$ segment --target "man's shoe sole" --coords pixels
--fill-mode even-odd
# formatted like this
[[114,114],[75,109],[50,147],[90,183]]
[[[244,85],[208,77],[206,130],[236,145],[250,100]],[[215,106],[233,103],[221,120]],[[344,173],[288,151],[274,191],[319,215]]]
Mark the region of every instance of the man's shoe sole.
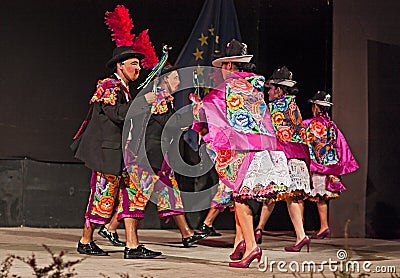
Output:
[[91,254],[86,252],[82,250],[78,250],[77,249],[78,253],[91,256],[108,256],[108,253],[107,253]]
[[162,254],[156,254],[158,255],[150,256],[144,256],[146,257],[141,256],[129,255],[124,255],[124,259],[149,259],[157,257],[161,255]]

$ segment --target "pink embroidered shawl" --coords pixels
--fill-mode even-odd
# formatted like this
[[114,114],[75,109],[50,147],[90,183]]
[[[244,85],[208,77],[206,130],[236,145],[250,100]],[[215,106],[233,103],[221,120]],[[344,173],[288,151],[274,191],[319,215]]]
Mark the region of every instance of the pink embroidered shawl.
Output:
[[311,171],[314,172],[327,175],[342,175],[356,171],[359,167],[347,143],[345,138],[334,122],[330,120],[329,115],[321,113],[315,117],[304,121],[304,123],[307,127],[308,146],[310,151],[311,161]]

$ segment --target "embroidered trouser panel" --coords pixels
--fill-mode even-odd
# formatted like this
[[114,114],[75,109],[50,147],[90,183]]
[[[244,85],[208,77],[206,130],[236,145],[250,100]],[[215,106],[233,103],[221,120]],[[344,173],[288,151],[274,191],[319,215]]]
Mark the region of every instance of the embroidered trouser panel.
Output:
[[120,177],[118,176],[108,174],[104,174],[100,172],[92,171],[92,174],[90,184],[90,193],[89,200],[85,216],[86,226],[88,226],[90,222],[100,224],[105,224],[109,222],[113,214],[113,211],[117,200],[120,184]]
[[211,207],[218,209],[221,213],[226,207],[230,207],[232,210],[234,205],[234,204],[232,196],[233,190],[225,185],[220,179],[217,191],[213,198],[211,202]]
[[179,189],[173,174],[159,171],[156,171],[158,175],[153,175],[136,165],[128,166],[127,167],[123,174],[123,182],[121,184],[119,195],[118,220],[125,218],[138,218],[140,219],[144,217],[144,210],[149,200],[157,204],[158,213],[160,218],[165,218],[174,215],[183,214],[184,212]]

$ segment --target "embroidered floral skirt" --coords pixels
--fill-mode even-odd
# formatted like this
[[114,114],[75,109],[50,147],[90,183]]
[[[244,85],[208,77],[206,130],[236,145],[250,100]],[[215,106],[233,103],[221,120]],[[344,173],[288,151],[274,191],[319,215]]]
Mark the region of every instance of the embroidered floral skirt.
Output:
[[329,175],[329,176],[316,173],[313,173],[312,176],[313,188],[307,199],[311,201],[316,201],[334,199],[339,197],[341,191],[331,191],[326,188],[329,187],[329,183],[336,179],[336,182],[341,182],[340,178],[337,176]]

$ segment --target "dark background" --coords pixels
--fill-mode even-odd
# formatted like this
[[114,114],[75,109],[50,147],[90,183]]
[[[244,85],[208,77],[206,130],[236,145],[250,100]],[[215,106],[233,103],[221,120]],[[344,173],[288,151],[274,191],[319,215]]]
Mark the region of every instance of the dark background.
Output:
[[[1,211],[0,225],[63,226],[80,226],[83,221],[83,213],[87,198],[89,170],[73,158],[69,146],[75,133],[86,114],[89,100],[98,79],[111,73],[104,67],[115,45],[104,22],[104,12],[113,10],[117,4],[123,4],[129,9],[134,23],[133,33],[137,34],[148,27],[151,40],[159,54],[163,43],[173,46],[169,61],[174,62],[190,34],[204,1],[197,0],[189,1],[109,1],[87,0],[53,1],[48,0],[34,1],[3,1],[0,14],[1,54],[0,84],[1,96],[0,126],[1,134],[0,141]],[[319,89],[331,90],[332,2],[320,0],[301,1],[287,0],[235,0],[235,4],[243,42],[247,42],[249,53],[253,53],[258,73],[269,76],[276,67],[285,65],[293,72],[299,88],[298,102],[304,118],[311,116],[310,106],[305,102]],[[268,225],[272,229],[284,229],[291,228],[284,204],[279,204]],[[318,222],[314,217],[306,217],[306,228],[315,229]],[[71,217],[67,216],[66,211],[70,211]],[[21,185],[11,189],[13,184]],[[32,204],[32,198],[39,201]]]
[[393,156],[400,153],[400,145],[396,142],[400,135],[400,130],[394,127],[400,105],[399,90],[398,86],[400,69],[400,46],[369,40],[368,43],[368,97],[369,101],[368,110],[369,132],[368,136],[369,140],[368,147],[368,169],[366,199],[366,209],[367,221],[366,230],[369,235],[373,237],[386,238],[400,238],[400,219],[398,198],[397,197],[400,191],[397,173],[399,164],[393,160]]

